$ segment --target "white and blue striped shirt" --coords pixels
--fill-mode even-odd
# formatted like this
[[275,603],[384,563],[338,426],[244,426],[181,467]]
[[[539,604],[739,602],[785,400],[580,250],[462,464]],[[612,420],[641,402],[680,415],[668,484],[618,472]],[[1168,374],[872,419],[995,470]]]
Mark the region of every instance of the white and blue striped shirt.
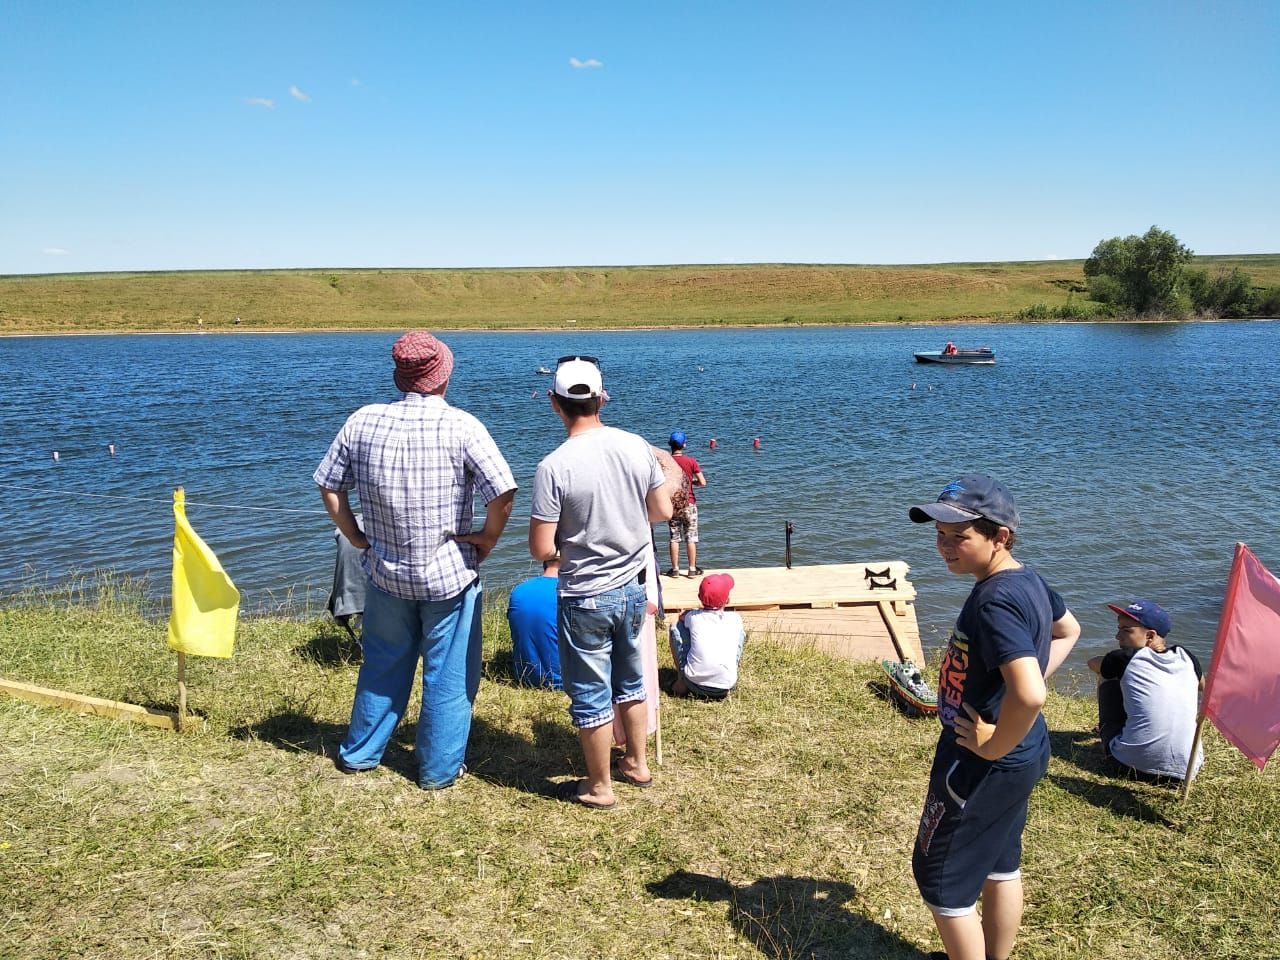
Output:
[[399,401],[362,407],[349,417],[313,475],[318,486],[331,491],[356,490],[361,504],[365,531],[371,545],[361,562],[372,583],[384,592],[403,599],[442,600],[456,596],[477,577],[475,547],[454,541],[456,535],[473,532],[473,492],[478,490],[484,504],[517,487],[510,469],[484,425],[471,414],[448,405],[442,396],[408,393]]

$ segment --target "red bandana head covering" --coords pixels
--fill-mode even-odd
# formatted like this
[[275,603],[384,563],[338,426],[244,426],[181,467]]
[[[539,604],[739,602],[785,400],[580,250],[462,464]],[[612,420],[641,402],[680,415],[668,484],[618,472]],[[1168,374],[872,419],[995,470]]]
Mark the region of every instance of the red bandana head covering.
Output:
[[426,331],[411,331],[398,338],[392,349],[392,357],[395,364],[394,383],[403,392],[433,393],[449,379],[453,365],[453,355],[446,345]]

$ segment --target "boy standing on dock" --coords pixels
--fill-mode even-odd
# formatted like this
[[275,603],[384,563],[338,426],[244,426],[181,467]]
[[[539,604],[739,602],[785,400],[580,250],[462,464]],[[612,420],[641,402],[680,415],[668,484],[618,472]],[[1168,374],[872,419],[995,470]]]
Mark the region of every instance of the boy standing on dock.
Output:
[[564,798],[595,810],[615,807],[610,762],[615,704],[626,733],[626,753],[617,763],[616,776],[633,785],[647,788],[653,781],[647,762],[647,709],[640,635],[648,603],[645,581],[652,534],[650,523],[670,518],[671,498],[664,475],[647,441],[637,435],[604,425],[600,418],[604,389],[598,359],[572,355],[559,360],[550,395],[551,406],[565,427],[568,439],[539,463],[535,475],[528,544],[534,560],[546,560],[560,553],[557,617],[562,682],[570,700],[570,715],[583,749],[587,778],[565,784]]
[[681,541],[686,544],[689,577],[701,576],[703,572],[697,564],[697,547],[699,540],[698,512],[694,487],[705,486],[707,482],[699,462],[685,453],[687,438],[684,432],[677,430],[671,433],[668,441],[673,461],[681,470],[683,481],[679,491],[674,498],[673,514],[669,522],[669,545],[671,565],[665,575],[674,577],[680,574],[679,548]]
[[937,548],[950,572],[977,580],[957,619],[940,670],[938,705],[942,725],[913,854],[913,873],[922,896],[932,915],[950,960],[1007,960],[1021,922],[1023,897],[1020,869],[1023,830],[1031,791],[1047,769],[1050,754],[1047,730],[1041,711],[1046,695],[1045,679],[1064,661],[1081,631],[1062,599],[1035,571],[1011,556],[1019,514],[1006,486],[984,474],[964,475],[944,488],[936,502],[910,508],[912,522],[935,522]]

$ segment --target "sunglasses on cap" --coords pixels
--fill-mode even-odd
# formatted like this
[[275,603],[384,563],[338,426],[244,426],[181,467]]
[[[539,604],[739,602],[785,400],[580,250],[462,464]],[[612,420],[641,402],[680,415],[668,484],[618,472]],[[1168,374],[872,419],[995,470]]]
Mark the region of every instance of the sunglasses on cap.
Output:
[[601,365],[597,357],[585,355],[569,355],[558,358],[557,365],[561,365],[573,361],[584,361],[593,364],[599,369]]

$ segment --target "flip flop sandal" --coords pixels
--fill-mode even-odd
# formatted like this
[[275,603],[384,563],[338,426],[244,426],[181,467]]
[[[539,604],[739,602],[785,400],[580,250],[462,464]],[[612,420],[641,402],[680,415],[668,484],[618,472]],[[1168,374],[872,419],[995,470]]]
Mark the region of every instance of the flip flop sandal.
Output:
[[617,799],[608,804],[589,803],[583,800],[578,790],[579,784],[585,781],[577,780],[572,780],[558,785],[555,790],[555,798],[594,811],[607,811],[615,809],[617,805]]
[[615,762],[612,766],[612,773],[614,778],[637,788],[646,789],[652,787],[654,781],[652,776],[645,780],[641,780],[628,774]]

